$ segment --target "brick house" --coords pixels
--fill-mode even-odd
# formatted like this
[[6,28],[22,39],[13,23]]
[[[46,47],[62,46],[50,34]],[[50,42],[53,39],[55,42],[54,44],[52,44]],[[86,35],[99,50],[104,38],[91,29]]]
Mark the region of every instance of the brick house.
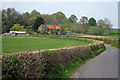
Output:
[[57,26],[49,25],[45,25],[41,24],[38,28],[38,31],[43,29],[43,27],[46,31],[50,31],[54,28],[56,28],[59,32],[60,26],[56,25]]

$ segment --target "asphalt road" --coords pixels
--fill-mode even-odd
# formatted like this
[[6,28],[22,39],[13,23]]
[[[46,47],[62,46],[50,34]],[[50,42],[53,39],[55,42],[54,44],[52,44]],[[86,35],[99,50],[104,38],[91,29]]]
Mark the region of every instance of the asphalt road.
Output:
[[119,49],[108,45],[104,45],[106,46],[106,51],[103,52],[99,55],[94,58],[91,59],[84,64],[75,71],[71,76],[71,78],[118,78],[118,50],[120,51]]

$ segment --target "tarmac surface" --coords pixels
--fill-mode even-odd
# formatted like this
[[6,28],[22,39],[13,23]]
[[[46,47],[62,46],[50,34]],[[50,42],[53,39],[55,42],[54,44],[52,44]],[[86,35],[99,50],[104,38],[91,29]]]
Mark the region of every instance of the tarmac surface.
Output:
[[106,49],[107,50],[103,52],[99,55],[89,60],[84,64],[77,69],[71,76],[70,78],[118,78],[118,50],[120,53],[120,49],[113,47],[109,45],[106,45],[105,43]]

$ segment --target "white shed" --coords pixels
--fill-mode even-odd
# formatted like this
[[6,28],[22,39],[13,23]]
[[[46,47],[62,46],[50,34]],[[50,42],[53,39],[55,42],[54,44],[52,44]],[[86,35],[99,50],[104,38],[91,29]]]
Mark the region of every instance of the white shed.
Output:
[[26,35],[26,32],[24,31],[10,31],[10,34],[13,35]]

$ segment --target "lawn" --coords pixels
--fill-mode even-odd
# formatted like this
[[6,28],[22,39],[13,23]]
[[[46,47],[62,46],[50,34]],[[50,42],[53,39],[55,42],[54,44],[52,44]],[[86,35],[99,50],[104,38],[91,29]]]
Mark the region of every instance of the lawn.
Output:
[[2,52],[5,53],[19,52],[24,51],[34,51],[44,49],[49,49],[60,48],[72,46],[84,45],[89,44],[89,43],[81,41],[70,40],[64,39],[54,39],[50,38],[38,37],[40,38],[34,37],[22,37],[24,38],[20,37],[3,37],[2,40]]

